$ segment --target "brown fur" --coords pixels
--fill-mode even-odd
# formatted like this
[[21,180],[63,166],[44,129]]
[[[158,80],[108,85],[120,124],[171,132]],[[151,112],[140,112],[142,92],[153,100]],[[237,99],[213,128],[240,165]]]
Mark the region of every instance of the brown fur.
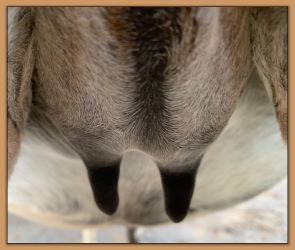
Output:
[[250,23],[252,32],[251,34],[252,42],[253,59],[255,64],[274,105],[281,130],[283,139],[287,142],[287,125],[288,121],[287,108],[288,92],[287,94],[288,84],[288,47],[288,24],[287,8],[254,8]]
[[19,132],[12,120],[9,118],[8,117],[7,128],[7,133],[9,142],[8,145],[8,150],[7,154],[8,158],[8,176],[10,176],[13,170],[13,166],[15,165],[17,158],[18,152],[19,154],[20,143]]
[[[123,8],[39,7],[37,8],[12,8],[10,14],[14,11],[14,18],[9,17],[8,90],[9,137],[10,159],[16,158],[19,137],[26,127],[27,121],[45,133],[51,134],[65,145],[71,146],[83,160],[87,167],[102,169],[120,161],[125,152],[131,150],[140,150],[149,155],[156,163],[165,177],[176,174],[180,176],[197,169],[198,163],[207,149],[215,140],[226,125],[236,107],[237,102],[254,67],[256,67],[273,101],[284,140],[287,138],[287,15],[286,8],[246,8],[242,7],[198,8]],[[170,197],[169,188],[164,187],[166,194]]]
[[30,110],[31,104],[31,78],[34,65],[33,44],[33,28],[34,24],[30,9],[26,8],[15,8],[15,12],[11,11],[9,16],[8,49],[8,118],[7,126],[8,134],[8,175],[10,176],[17,158],[20,146],[20,141],[26,125]]

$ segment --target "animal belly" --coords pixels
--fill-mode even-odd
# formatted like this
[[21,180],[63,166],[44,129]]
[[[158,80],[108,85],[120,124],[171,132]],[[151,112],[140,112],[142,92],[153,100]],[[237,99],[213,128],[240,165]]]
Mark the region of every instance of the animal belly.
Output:
[[[114,216],[107,216],[98,209],[94,201],[87,176],[86,169],[79,158],[71,158],[55,151],[52,146],[28,133],[21,150],[21,154],[9,183],[8,198],[8,205],[9,211],[42,223],[74,227],[95,226],[102,223],[109,222],[142,224],[146,225],[169,221],[164,208],[164,201],[159,172],[153,161],[147,156],[139,152],[130,152],[125,155],[122,162],[119,185],[120,206]],[[197,215],[226,207],[247,199],[254,196],[272,186],[287,175],[287,150],[281,139],[280,132],[271,106],[268,100],[264,89],[251,83],[241,98],[238,106],[226,127],[216,141],[209,148],[204,157],[199,170],[191,205],[191,212]]]

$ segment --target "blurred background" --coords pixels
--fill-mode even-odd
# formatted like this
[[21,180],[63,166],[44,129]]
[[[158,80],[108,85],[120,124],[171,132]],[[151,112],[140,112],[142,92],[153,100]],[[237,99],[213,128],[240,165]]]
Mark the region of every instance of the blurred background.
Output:
[[[225,210],[209,214],[203,217],[187,219],[181,223],[177,224],[169,224],[153,227],[140,227],[136,232],[137,241],[141,243],[287,243],[288,238],[287,197],[287,180],[285,179],[271,189],[248,201]],[[49,227],[36,224],[11,214],[8,214],[8,243],[80,243],[82,239],[82,234],[80,230],[64,230],[57,228]],[[98,243],[127,243],[127,228],[119,225],[101,226],[96,230],[97,240]]]

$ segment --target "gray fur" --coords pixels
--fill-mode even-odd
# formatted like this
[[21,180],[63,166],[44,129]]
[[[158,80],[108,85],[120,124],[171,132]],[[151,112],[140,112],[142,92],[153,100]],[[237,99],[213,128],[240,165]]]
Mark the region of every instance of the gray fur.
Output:
[[[72,152],[74,157],[80,156],[85,163],[98,168],[108,166],[119,160],[126,152],[136,150],[146,154],[155,162],[160,169],[173,173],[190,171],[215,141],[226,126],[236,107],[239,99],[254,68],[256,68],[273,102],[284,140],[287,138],[287,57],[286,39],[287,35],[286,8],[205,7],[193,8],[153,8],[151,19],[155,20],[150,24],[148,15],[141,20],[137,12],[143,15],[151,9],[84,7],[26,7],[22,8],[9,8],[8,75],[8,101],[9,169],[14,163],[24,131],[30,127],[39,134],[45,134],[61,147],[63,152]],[[139,25],[141,21],[148,23],[147,30]],[[168,32],[167,37],[161,32]]]

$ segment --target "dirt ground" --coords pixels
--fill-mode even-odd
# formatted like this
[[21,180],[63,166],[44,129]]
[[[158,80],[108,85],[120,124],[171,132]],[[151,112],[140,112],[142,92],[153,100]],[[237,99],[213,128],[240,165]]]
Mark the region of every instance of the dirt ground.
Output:
[[[226,210],[220,211],[200,218],[190,219],[178,224],[171,224],[157,227],[141,228],[136,231],[137,240],[141,243],[287,243],[288,239],[287,196],[287,180],[284,180],[268,191],[248,201]],[[37,224],[32,223],[16,216],[8,214],[8,243],[77,243],[81,242],[81,231],[74,230],[70,231],[47,227]],[[123,243],[127,242],[126,234],[128,233],[124,226],[111,226],[107,227],[102,227],[97,229],[97,242],[102,243]]]

